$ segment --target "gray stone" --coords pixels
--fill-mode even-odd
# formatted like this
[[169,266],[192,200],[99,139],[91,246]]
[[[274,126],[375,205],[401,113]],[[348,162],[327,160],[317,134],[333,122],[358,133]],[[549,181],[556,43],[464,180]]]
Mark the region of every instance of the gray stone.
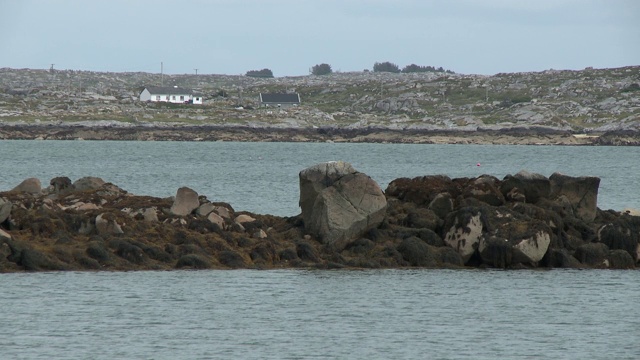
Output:
[[551,184],[551,197],[558,197],[564,196],[570,204],[576,217],[586,222],[591,222],[596,218],[598,187],[599,189],[600,178],[596,177],[573,177],[554,172],[549,179]]
[[[305,229],[326,244],[330,245],[339,250],[344,248],[351,241],[359,237],[371,229],[379,226],[382,222],[386,213],[387,204],[385,195],[376,182],[365,174],[354,172],[350,164],[338,162],[317,165],[300,173],[300,204],[303,209],[303,214]],[[310,206],[312,199],[314,203]],[[316,195],[315,199],[311,198]]]
[[185,216],[192,213],[196,209],[200,206],[197,192],[189,188],[185,187],[182,187],[178,189],[173,205],[170,210],[171,214],[179,216]]
[[95,225],[97,230],[99,234],[120,234],[124,233],[121,227],[117,222],[114,216],[108,213],[104,213],[97,216],[95,220]]
[[76,191],[95,190],[100,189],[106,182],[100,178],[96,177],[84,177],[77,180],[72,184]]
[[356,173],[356,170],[349,163],[341,161],[333,161],[315,165],[304,170],[299,173],[300,189],[300,198],[299,202],[302,212],[303,219],[305,222],[309,221],[315,201],[319,194],[325,189],[330,186],[345,175]]
[[10,216],[12,208],[12,203],[6,199],[0,198],[0,223],[4,222]]
[[210,213],[215,209],[215,206],[213,204],[209,203],[204,203],[197,208],[196,213],[197,215],[202,216],[206,216]]
[[33,194],[40,194],[42,191],[41,183],[39,179],[35,178],[28,178],[23,181],[17,186],[10,191],[23,192],[25,192]]
[[225,222],[223,218],[219,215],[214,212],[210,212],[207,217],[207,218],[210,222],[215,224],[218,225],[221,230],[224,230],[225,228]]

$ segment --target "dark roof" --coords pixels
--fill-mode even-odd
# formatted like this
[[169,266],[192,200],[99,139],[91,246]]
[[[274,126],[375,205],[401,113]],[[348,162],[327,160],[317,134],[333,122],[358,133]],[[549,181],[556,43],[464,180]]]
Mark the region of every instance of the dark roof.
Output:
[[192,90],[176,87],[168,87],[150,86],[146,86],[145,89],[146,89],[152,94],[160,94],[177,95],[192,94]]
[[263,103],[286,104],[300,104],[300,99],[299,94],[296,93],[292,94],[266,94],[260,93],[260,102]]

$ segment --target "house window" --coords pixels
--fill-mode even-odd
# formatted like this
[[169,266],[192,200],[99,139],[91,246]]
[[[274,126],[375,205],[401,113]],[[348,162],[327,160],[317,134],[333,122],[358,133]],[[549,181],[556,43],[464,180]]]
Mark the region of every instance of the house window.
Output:
[[157,95],[156,97],[156,101],[160,101],[161,100],[161,96]]
[[175,100],[175,96],[176,95],[172,96],[172,100]]
[[180,96],[180,101],[184,101],[184,96]]

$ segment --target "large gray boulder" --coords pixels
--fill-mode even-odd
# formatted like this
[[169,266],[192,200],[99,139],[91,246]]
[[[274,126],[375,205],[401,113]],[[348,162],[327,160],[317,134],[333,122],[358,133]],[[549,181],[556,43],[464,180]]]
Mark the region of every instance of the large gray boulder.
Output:
[[504,196],[510,198],[514,195],[508,195],[516,193],[523,195],[526,202],[535,204],[542,198],[548,198],[551,191],[551,187],[550,180],[541,174],[534,173],[530,173],[524,170],[522,170],[514,175],[507,175],[502,181],[500,189]]
[[72,186],[75,190],[79,191],[92,190],[96,190],[101,188],[105,183],[103,179],[96,177],[82,177],[74,182]]
[[570,204],[575,217],[589,223],[595,220],[597,208],[597,198],[600,178],[596,177],[573,177],[554,172],[549,178],[551,186],[551,198],[562,199]]
[[192,213],[196,209],[200,206],[200,204],[197,192],[187,187],[181,187],[177,191],[174,202],[170,210],[171,214],[179,216],[185,216]]
[[42,188],[40,180],[36,178],[27,178],[14,188],[10,191],[23,192],[25,192],[33,194],[39,194],[42,192]]
[[375,181],[365,174],[355,171],[350,164],[343,162],[330,162],[316,165],[300,172],[300,203],[306,231],[338,250],[342,249],[350,242],[356,239],[371,229],[379,226],[385,217],[387,202],[383,191]]
[[315,165],[299,172],[300,192],[299,206],[301,207],[303,219],[305,223],[309,221],[313,211],[314,204],[318,196],[323,190],[332,185],[339,179],[348,174],[354,174],[357,172],[349,163],[341,161],[333,161]]

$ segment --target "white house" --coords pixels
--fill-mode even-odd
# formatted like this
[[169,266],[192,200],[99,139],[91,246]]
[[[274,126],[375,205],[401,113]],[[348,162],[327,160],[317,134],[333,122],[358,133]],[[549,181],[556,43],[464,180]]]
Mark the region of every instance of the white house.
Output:
[[146,86],[140,94],[140,101],[164,102],[177,103],[182,104],[184,103],[203,104],[203,97],[199,94],[194,94],[192,90],[176,87],[178,86],[170,87]]

